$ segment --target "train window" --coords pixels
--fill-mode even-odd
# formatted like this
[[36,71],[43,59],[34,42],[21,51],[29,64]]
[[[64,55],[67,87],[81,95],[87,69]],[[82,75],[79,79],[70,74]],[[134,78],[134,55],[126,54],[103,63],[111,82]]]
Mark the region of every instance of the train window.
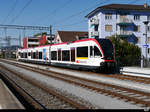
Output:
[[31,57],[33,60],[33,52],[31,50]]
[[94,56],[102,56],[102,55],[99,49],[97,48],[99,47],[94,46]]
[[25,51],[23,54],[23,58],[25,58]]
[[42,59],[42,52],[39,52],[39,59]]
[[62,61],[70,61],[70,54],[69,50],[66,50],[62,51]]
[[23,53],[21,53],[21,58],[23,58]]
[[86,47],[77,47],[77,57],[88,57],[88,46],[84,46]]
[[21,52],[18,52],[18,54],[21,58]]
[[36,59],[36,52],[33,52],[33,59]]
[[27,51],[25,54],[25,58],[27,58]]
[[28,52],[28,56],[31,56],[31,54],[32,53]]
[[39,59],[39,54],[37,50],[36,53],[36,59]]
[[51,60],[57,60],[57,51],[52,51],[51,54]]

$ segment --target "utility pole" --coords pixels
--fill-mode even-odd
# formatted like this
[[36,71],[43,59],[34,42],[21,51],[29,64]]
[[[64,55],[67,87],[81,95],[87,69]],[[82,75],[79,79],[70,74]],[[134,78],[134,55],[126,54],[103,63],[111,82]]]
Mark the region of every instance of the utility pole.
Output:
[[[52,44],[52,25],[50,25],[50,44]],[[49,62],[51,66],[51,45],[49,48]]]
[[52,25],[50,25],[50,44],[52,44]]
[[145,36],[145,54],[146,52],[145,57],[145,67],[147,67],[147,49],[148,45],[147,44],[147,30],[149,21],[145,21],[143,22],[145,25],[145,31],[146,33],[144,34]]
[[21,35],[19,31],[19,45],[21,48]]

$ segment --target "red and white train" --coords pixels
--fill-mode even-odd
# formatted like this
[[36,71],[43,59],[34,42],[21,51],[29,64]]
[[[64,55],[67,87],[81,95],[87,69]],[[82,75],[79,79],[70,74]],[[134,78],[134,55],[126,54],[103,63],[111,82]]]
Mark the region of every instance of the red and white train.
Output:
[[41,46],[33,48],[22,49],[18,49],[18,60],[21,61],[36,63],[48,64],[58,66],[73,68],[80,69],[100,70],[109,70],[107,71],[114,69],[115,62],[114,59],[114,49],[112,44],[110,40],[108,39],[98,39],[88,38],[90,39],[86,39],[75,41],[62,43],[49,45]]

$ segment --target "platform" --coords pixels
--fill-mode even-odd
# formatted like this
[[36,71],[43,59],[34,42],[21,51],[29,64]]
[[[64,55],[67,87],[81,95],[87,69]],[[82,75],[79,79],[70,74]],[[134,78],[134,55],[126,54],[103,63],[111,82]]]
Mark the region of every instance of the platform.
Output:
[[0,109],[24,109],[24,108],[20,102],[18,100],[8,88],[3,82],[0,78]]
[[150,68],[146,68],[134,67],[123,67],[123,70],[122,68],[121,73],[131,75],[137,76],[148,77],[150,78]]

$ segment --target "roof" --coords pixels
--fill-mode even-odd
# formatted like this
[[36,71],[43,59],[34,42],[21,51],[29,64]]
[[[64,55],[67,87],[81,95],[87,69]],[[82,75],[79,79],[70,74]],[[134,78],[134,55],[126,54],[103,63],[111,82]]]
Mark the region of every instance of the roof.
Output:
[[88,38],[88,32],[74,31],[57,31],[57,32],[59,35],[63,43],[64,42],[76,41],[78,39],[75,37],[79,36],[77,37],[83,37],[87,36]]
[[107,5],[101,6],[97,8],[91,12],[86,16],[84,17],[90,17],[90,16],[95,14],[96,12],[102,10],[100,9],[104,9],[109,10],[107,9],[112,10],[129,10],[142,11],[150,11],[150,6],[147,6],[145,9],[144,5],[139,5],[125,4],[111,4]]

